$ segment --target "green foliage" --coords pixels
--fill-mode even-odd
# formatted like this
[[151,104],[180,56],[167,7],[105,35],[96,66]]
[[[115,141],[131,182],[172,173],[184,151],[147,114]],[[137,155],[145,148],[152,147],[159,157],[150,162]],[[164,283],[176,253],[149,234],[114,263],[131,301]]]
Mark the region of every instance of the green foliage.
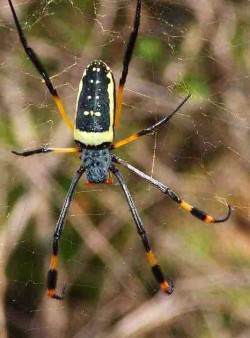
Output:
[[160,61],[165,60],[166,60],[166,54],[167,56],[166,48],[160,39],[153,38],[149,37],[144,37],[146,38],[140,38],[138,39],[138,43],[136,49],[136,55],[141,58],[152,64],[158,65]]

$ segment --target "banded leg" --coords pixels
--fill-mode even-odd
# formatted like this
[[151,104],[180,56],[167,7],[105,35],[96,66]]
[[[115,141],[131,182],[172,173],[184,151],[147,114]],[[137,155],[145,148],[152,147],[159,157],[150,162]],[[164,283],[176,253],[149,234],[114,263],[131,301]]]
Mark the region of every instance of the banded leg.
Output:
[[186,102],[191,96],[191,94],[188,94],[183,100],[170,114],[151,126],[143,129],[140,131],[134,134],[133,134],[122,140],[117,142],[111,146],[111,149],[115,149],[133,141],[137,139],[141,136],[145,135],[152,132],[168,122],[174,115]]
[[141,219],[139,215],[131,195],[125,182],[119,170],[113,165],[110,168],[110,169],[117,179],[122,188],[130,210],[134,220],[138,233],[141,238],[144,247],[146,252],[147,258],[152,270],[154,276],[163,291],[168,294],[171,294],[174,290],[173,282],[171,281],[167,282],[165,278],[159,265],[158,265],[153,253],[150,247],[146,233]]
[[53,152],[58,153],[70,153],[81,152],[81,148],[80,147],[66,148],[57,148],[45,147],[41,147],[36,149],[24,151],[25,152],[11,151],[11,152],[16,155],[25,157],[30,156],[36,154]]
[[228,209],[227,214],[222,218],[215,218],[211,216],[209,216],[205,211],[201,210],[196,207],[192,206],[179,198],[170,188],[158,181],[137,169],[130,164],[114,155],[112,155],[112,161],[115,163],[121,164],[122,165],[151,184],[156,187],[162,192],[168,196],[174,201],[180,205],[184,210],[188,211],[194,216],[202,221],[209,223],[219,223],[227,221],[231,214],[231,206],[227,205]]
[[119,83],[118,95],[117,100],[117,109],[116,111],[114,127],[116,128],[117,127],[120,120],[122,106],[124,87],[126,80],[128,72],[129,64],[131,60],[133,54],[134,48],[138,33],[139,25],[140,25],[141,5],[141,0],[137,0],[137,4],[134,21],[134,26],[133,30],[130,35],[129,42],[128,42],[124,56],[122,74]]
[[67,115],[65,111],[61,101],[56,90],[53,86],[51,81],[39,58],[34,51],[28,44],[27,40],[21,27],[17,16],[13,5],[11,0],[8,0],[15,23],[19,37],[19,38],[24,49],[29,58],[37,70],[43,78],[48,89],[54,101],[55,102],[62,117],[70,129],[73,131],[74,127]]
[[80,167],[71,183],[70,187],[67,194],[58,220],[55,229],[53,238],[52,251],[52,255],[51,259],[50,268],[48,272],[47,281],[47,293],[49,297],[59,300],[63,300],[65,294],[66,284],[64,284],[61,295],[56,294],[57,276],[57,270],[58,252],[58,248],[59,242],[63,229],[68,210],[77,184],[80,178],[85,170],[83,167]]

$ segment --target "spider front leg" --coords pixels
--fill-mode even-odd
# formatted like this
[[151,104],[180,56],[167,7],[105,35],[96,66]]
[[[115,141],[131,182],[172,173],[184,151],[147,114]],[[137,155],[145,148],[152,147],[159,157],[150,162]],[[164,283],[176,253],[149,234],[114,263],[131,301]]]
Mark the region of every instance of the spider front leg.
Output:
[[141,8],[141,0],[137,0],[136,10],[134,19],[134,23],[133,30],[130,35],[130,36],[125,52],[123,61],[123,65],[122,74],[119,82],[119,86],[117,98],[117,107],[116,111],[114,127],[117,128],[118,124],[119,123],[121,114],[123,97],[124,88],[128,74],[129,66],[134,50],[135,44],[137,39],[139,27],[140,26]]
[[14,20],[17,30],[19,38],[25,52],[33,64],[34,66],[42,77],[52,97],[58,108],[59,112],[64,120],[65,122],[71,130],[74,130],[74,126],[67,115],[65,111],[61,100],[48,75],[38,56],[35,52],[29,45],[22,29],[18,18],[11,0],[8,0],[9,4]]
[[151,184],[156,187],[161,191],[168,196],[174,201],[180,205],[184,210],[188,211],[194,216],[202,221],[209,223],[218,223],[225,222],[230,217],[231,213],[232,210],[230,205],[227,205],[228,209],[227,214],[222,218],[215,218],[211,216],[210,216],[205,212],[202,210],[187,203],[178,197],[176,193],[168,187],[162,183],[142,172],[125,161],[112,154],[112,161],[116,163],[120,164],[124,166],[128,169],[133,172],[137,175],[144,179]]
[[52,255],[51,259],[50,268],[48,272],[47,281],[47,293],[49,297],[55,299],[59,300],[63,300],[65,295],[66,284],[64,284],[61,295],[56,294],[57,276],[57,270],[58,252],[58,248],[59,242],[63,229],[65,221],[71,201],[77,184],[80,178],[85,170],[83,167],[80,167],[71,183],[70,187],[67,194],[57,223],[55,229],[53,238],[52,251]]
[[150,247],[146,233],[141,219],[139,215],[131,195],[125,182],[123,177],[118,169],[113,165],[111,165],[110,170],[116,177],[124,193],[126,199],[133,218],[139,235],[141,238],[144,248],[146,252],[147,258],[152,270],[154,276],[156,280],[160,285],[161,289],[166,293],[170,295],[174,290],[173,282],[171,280],[167,281],[164,276],[162,272],[161,268],[158,264],[152,251]]

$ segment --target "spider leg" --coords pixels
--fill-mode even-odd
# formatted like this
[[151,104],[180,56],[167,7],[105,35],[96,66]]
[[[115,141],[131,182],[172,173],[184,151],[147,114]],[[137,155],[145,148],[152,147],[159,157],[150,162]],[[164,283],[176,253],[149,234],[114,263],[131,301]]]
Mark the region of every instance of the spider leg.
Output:
[[150,247],[146,233],[141,219],[139,215],[131,195],[125,182],[123,177],[118,169],[113,165],[111,165],[110,170],[116,177],[124,193],[126,199],[133,218],[135,223],[136,227],[138,233],[141,238],[144,248],[146,252],[147,258],[152,270],[154,276],[163,291],[168,294],[171,294],[174,290],[173,282],[170,280],[167,282],[162,272],[161,268],[158,264]]
[[21,27],[18,18],[11,0],[8,0],[11,10],[15,23],[19,37],[19,38],[24,49],[29,58],[32,62],[37,70],[43,78],[48,89],[54,101],[55,102],[62,117],[70,129],[73,131],[74,127],[72,123],[68,117],[65,111],[61,101],[56,90],[53,86],[51,81],[39,58],[34,51],[28,44],[27,40]]
[[57,148],[45,147],[41,147],[36,149],[24,151],[25,152],[11,151],[11,152],[16,155],[25,157],[30,156],[36,154],[53,152],[60,153],[70,153],[81,152],[81,148],[80,147],[66,148]]
[[141,9],[141,0],[137,0],[137,5],[135,14],[133,31],[131,32],[124,56],[123,63],[123,68],[121,77],[119,83],[118,95],[117,100],[117,108],[115,116],[115,121],[114,125],[115,129],[117,127],[120,120],[122,106],[124,87],[126,80],[128,72],[129,64],[131,60],[133,54],[135,43],[137,39],[138,31],[140,23]]
[[50,264],[50,268],[48,272],[47,281],[47,292],[48,296],[54,299],[61,300],[64,298],[65,294],[66,284],[64,284],[61,295],[56,294],[57,276],[57,270],[58,252],[58,248],[59,242],[63,229],[67,213],[77,184],[80,178],[85,171],[84,167],[80,167],[72,181],[64,202],[59,218],[56,225],[53,237],[52,251],[52,255]]
[[137,139],[141,136],[151,133],[156,129],[157,129],[168,122],[174,115],[186,102],[191,96],[191,94],[190,94],[186,96],[182,101],[170,114],[151,126],[143,129],[140,131],[136,133],[131,135],[124,139],[115,143],[111,146],[111,149],[115,149],[133,141]]
[[124,166],[128,169],[133,172],[137,175],[144,179],[151,184],[156,187],[162,192],[168,196],[174,201],[180,205],[184,210],[188,211],[194,216],[202,221],[209,223],[219,223],[227,221],[231,214],[232,209],[230,205],[227,205],[228,209],[227,214],[222,218],[215,218],[211,216],[210,216],[205,212],[202,210],[198,209],[198,208],[187,203],[178,197],[177,194],[168,187],[160,182],[151,177],[132,166],[132,165],[112,154],[112,161],[116,163],[120,164]]

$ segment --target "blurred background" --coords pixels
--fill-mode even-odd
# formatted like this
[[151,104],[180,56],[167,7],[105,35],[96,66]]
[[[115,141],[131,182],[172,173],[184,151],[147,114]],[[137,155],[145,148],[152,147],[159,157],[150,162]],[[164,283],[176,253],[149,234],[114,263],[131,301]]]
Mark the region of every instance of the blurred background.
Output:
[[[174,109],[190,91],[192,97],[168,124],[152,135],[145,136],[115,151],[117,155],[172,188],[182,198],[217,218],[225,215],[227,202],[233,206],[232,217],[225,223],[208,225],[196,219],[159,191],[123,168],[121,169],[145,225],[152,247],[165,274],[175,281],[175,292],[168,298],[160,291],[152,275],[121,189],[115,180],[112,186],[99,185],[87,187],[83,176],[77,187],[60,244],[59,274],[58,289],[67,281],[66,299],[60,303],[46,297],[46,278],[50,259],[52,235],[63,202],[72,178],[79,167],[78,154],[50,154],[21,158],[11,155],[11,150],[23,150],[47,145],[57,147],[74,146],[72,133],[62,120],[44,84],[21,47],[7,0],[0,3],[1,50],[0,55],[0,101],[1,181],[0,196],[1,216],[0,241],[0,337],[81,337],[86,338],[119,337],[157,338],[170,337],[231,337],[244,338],[250,336],[250,289],[249,247],[250,183],[249,129],[250,123],[250,2],[227,0],[143,1],[140,32],[127,80],[121,122],[116,132],[116,141],[152,124]],[[123,54],[133,23],[135,1],[121,0],[86,1],[74,0],[15,0],[14,5],[29,42],[40,57],[61,97],[70,118],[74,120],[75,104],[79,82],[85,67],[94,59],[102,59],[112,68],[117,82],[121,73]]]

